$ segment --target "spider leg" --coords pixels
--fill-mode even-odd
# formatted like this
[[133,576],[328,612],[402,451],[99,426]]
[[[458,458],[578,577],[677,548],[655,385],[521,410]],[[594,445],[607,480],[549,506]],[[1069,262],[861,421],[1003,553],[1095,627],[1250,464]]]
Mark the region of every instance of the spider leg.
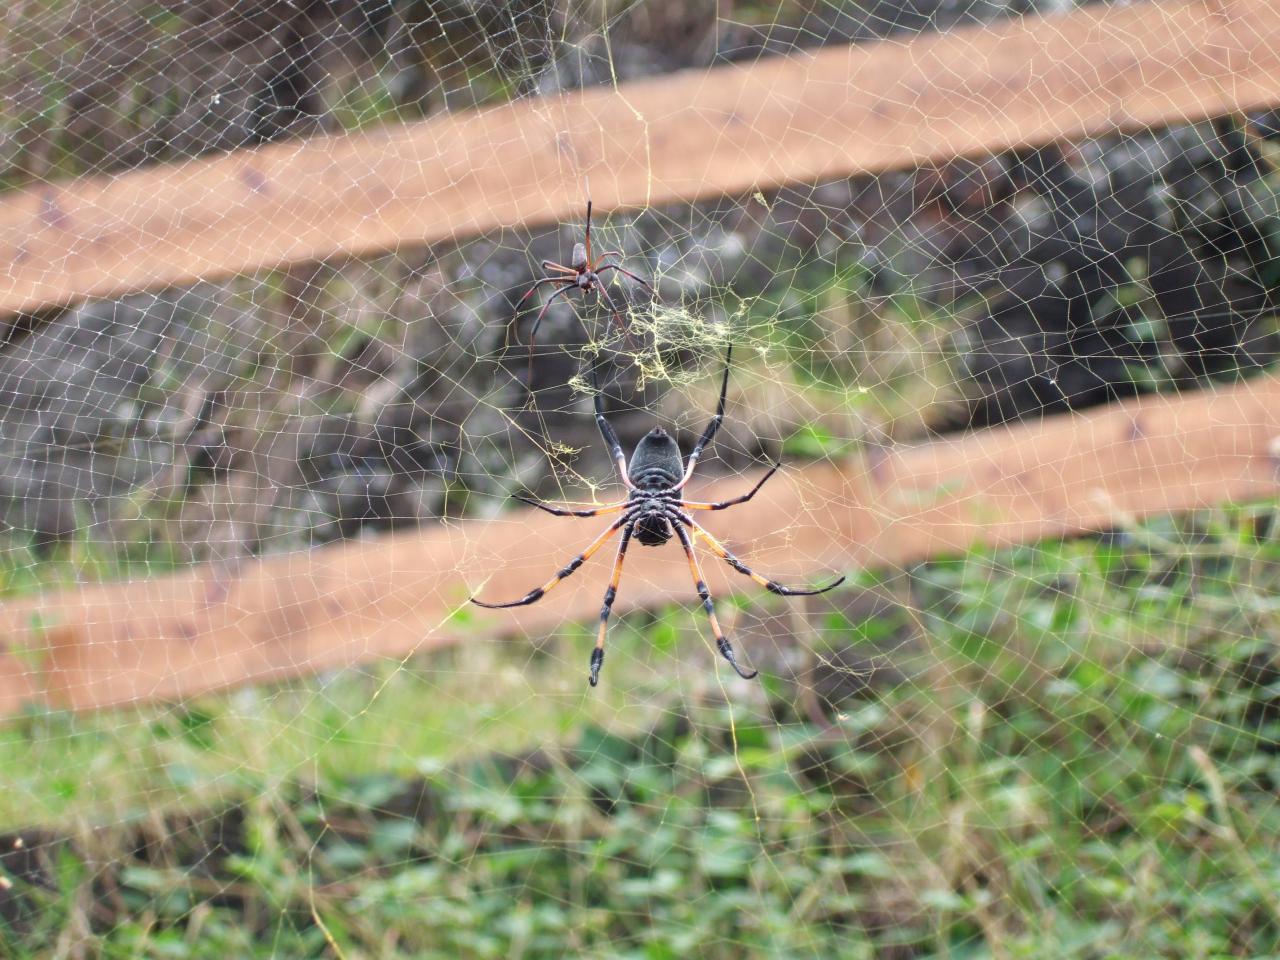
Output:
[[472,597],[470,602],[486,608],[497,609],[528,605],[537,601],[560,582],[570,576],[604,545],[611,535],[628,522],[625,515],[612,524],[592,542],[589,546],[576,556],[543,585],[532,590],[524,597],[516,601],[501,603],[486,603]]
[[719,652],[727,660],[738,675],[745,679],[752,679],[758,675],[758,671],[747,671],[738,664],[733,648],[721,630],[714,608],[714,604],[704,580],[689,534],[679,522],[670,523],[680,540],[686,554],[694,584],[709,619]]
[[566,517],[594,517],[615,514],[625,509],[629,501],[621,501],[617,503],[605,505],[597,508],[578,510],[555,507],[533,498],[515,494],[515,499],[557,516]]
[[533,295],[543,284],[550,283],[557,283],[566,284],[574,282],[568,278],[550,277],[544,277],[535,282],[531,287],[521,298],[517,305],[517,312],[519,309],[519,305]]
[[[576,276],[577,270],[550,260],[542,260],[541,267],[545,270],[554,270]],[[561,279],[559,278],[550,278],[553,279]]]
[[707,531],[690,518],[683,518],[693,531],[695,536],[703,540],[714,553],[737,571],[749,577],[758,584],[773,593],[784,596],[810,596],[824,593],[841,584],[846,579],[842,574],[835,581],[820,588],[812,589],[791,588],[757,574],[744,564]]
[[592,203],[590,199],[587,200],[587,210],[585,236],[585,248],[587,263],[592,264],[591,247],[591,225]]
[[555,281],[565,284],[547,299],[531,327],[529,333],[528,356],[527,387],[532,394],[533,351],[537,332],[543,319],[549,308],[556,298],[571,291],[575,288],[573,281],[567,279]]
[[706,510],[711,511],[720,510],[749,501],[777,471],[782,464],[779,459],[748,493],[734,498],[722,501],[709,503],[681,501],[679,506],[686,510]]
[[603,395],[599,386],[596,368],[592,366],[592,382],[595,392],[594,404],[596,421],[602,437],[616,464],[622,481],[627,488],[636,489],[628,474],[628,468],[627,461],[615,432],[605,417],[603,405]]
[[624,525],[609,585],[606,590],[600,615],[596,645],[591,654],[589,682],[592,687],[597,686],[604,655],[604,647],[607,624],[616,595],[623,567],[626,551],[634,529],[634,521]]
[[680,482],[672,490],[677,491],[683,488],[691,478],[699,458],[704,448],[711,442],[723,421],[732,350],[731,343],[726,352],[726,364],[717,409],[715,414],[691,452],[687,461],[685,473]]
[[623,252],[619,250],[611,250],[601,254],[599,258],[597,258],[593,267],[600,264],[609,257],[616,256],[620,258],[624,258]]
[[573,285],[571,281],[566,280],[564,281],[556,281],[566,284],[554,293],[544,304],[531,327],[529,337],[530,346],[531,352],[533,346],[537,331],[550,306],[555,300],[558,297],[569,292],[573,289]]
[[[651,294],[657,294],[647,282],[614,264],[609,264],[596,271],[597,279],[604,270],[613,269],[632,277],[650,290]],[[614,308],[614,320],[624,332],[628,348],[634,352],[635,346],[632,340],[630,328],[622,323],[621,314]],[[600,279],[598,285],[601,294],[605,296],[606,301],[612,305],[605,291],[603,280]]]
[[621,313],[603,285],[603,283],[597,283],[595,288],[599,296],[605,301],[611,312],[612,318],[619,328],[625,333],[627,329],[622,319]]
[[608,264],[595,270],[598,275],[607,270],[612,269],[628,277],[644,286],[652,293],[656,293],[650,282],[627,270],[616,264]]

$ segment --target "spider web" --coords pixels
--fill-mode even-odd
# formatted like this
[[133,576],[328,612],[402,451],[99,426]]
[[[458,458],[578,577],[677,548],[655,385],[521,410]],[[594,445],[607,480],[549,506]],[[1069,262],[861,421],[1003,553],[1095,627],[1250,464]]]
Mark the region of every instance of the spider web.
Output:
[[[591,174],[572,165],[574,216],[395,248],[9,314],[0,358],[0,568],[6,595],[0,937],[7,956],[724,956],[973,957],[1270,956],[1280,952],[1275,496],[1237,497],[1209,461],[1258,453],[1174,438],[1175,458],[1144,464],[1100,444],[1098,409],[1119,401],[1221,397],[1200,437],[1244,419],[1275,363],[1280,119],[1265,110],[812,183],[612,209],[595,200],[594,250],[619,249],[656,296],[615,275],[606,290],[624,306],[621,324],[594,298],[573,293],[548,307],[530,361],[529,332],[547,293],[519,302],[545,259],[567,263],[583,231]],[[420,121],[500,105],[542,111],[583,88],[615,88],[680,71],[714,84],[719,71],[854,43],[910,47],[928,35],[996,32],[1012,18],[1073,15],[1070,0],[865,0],[859,3],[581,3],[84,4],[52,0],[10,7],[0,62],[0,205],[86,177],[112,184],[233,150]],[[585,682],[611,547],[526,612],[478,611],[467,595],[506,601],[543,582],[609,522],[543,517],[511,501],[522,492],[581,507],[615,501],[621,490],[592,416],[593,368],[626,451],[657,422],[688,448],[711,416],[732,342],[727,417],[690,488],[695,498],[744,494],[777,456],[786,464],[752,501],[704,519],[753,569],[799,587],[848,574],[839,591],[806,600],[772,597],[701,550],[720,619],[756,681],[738,680],[718,656],[678,544],[628,551],[599,688]],[[980,461],[1028,493],[1038,457],[1081,449],[1074,464],[1136,497],[1136,508],[1068,504],[1038,538],[1011,533],[963,492]],[[1169,512],[1179,476],[1209,477]],[[533,161],[531,145],[504,142],[512,166]],[[964,453],[1008,437],[1004,460]],[[1096,479],[1070,489],[1097,500]],[[214,643],[225,659],[191,660]]]

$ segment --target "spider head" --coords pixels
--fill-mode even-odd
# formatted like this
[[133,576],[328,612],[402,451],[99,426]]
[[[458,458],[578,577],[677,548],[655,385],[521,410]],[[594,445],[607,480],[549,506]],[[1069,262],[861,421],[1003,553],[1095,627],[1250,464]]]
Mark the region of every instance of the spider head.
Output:
[[581,243],[576,243],[573,249],[570,265],[575,270],[581,273],[587,270],[588,262],[585,245]]
[[683,466],[679,448],[674,438],[660,426],[654,428],[641,438],[632,455],[628,468],[628,476],[636,486],[642,489],[651,489],[674,486],[682,478]]

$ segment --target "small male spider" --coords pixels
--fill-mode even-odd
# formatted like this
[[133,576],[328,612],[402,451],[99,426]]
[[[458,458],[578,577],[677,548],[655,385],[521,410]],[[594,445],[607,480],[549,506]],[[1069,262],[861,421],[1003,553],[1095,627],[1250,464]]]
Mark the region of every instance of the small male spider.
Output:
[[593,509],[579,510],[560,508],[523,496],[516,498],[557,516],[588,517],[622,515],[547,582],[518,600],[505,603],[487,603],[471,598],[479,606],[495,609],[533,604],[580,567],[618,530],[622,530],[610,583],[604,595],[595,647],[591,655],[589,683],[596,687],[603,660],[606,627],[617,592],[627,547],[633,535],[644,546],[659,546],[676,536],[684,549],[695,588],[707,614],[719,651],[740,677],[751,680],[759,671],[745,671],[738,663],[731,644],[722,633],[693,545],[694,538],[702,539],[715,555],[771,592],[787,597],[822,594],[844,582],[844,576],[819,589],[798,589],[787,587],[753,572],[692,518],[690,511],[717,511],[749,501],[781,466],[779,460],[746,495],[711,503],[686,501],[679,493],[688,482],[705,447],[711,442],[723,420],[732,349],[730,345],[716,412],[683,465],[676,440],[658,425],[640,440],[628,463],[616,434],[604,415],[602,396],[593,370],[595,417],[600,431],[629,493],[627,499]]
[[623,252],[616,250],[607,251],[598,258],[592,259],[591,232],[591,220],[592,202],[588,200],[584,243],[574,244],[570,267],[547,259],[540,266],[553,274],[536,281],[517,304],[517,315],[526,301],[544,284],[560,285],[559,289],[544,303],[529,332],[530,363],[536,335],[544,316],[555,299],[576,289],[585,294],[594,291],[609,307],[613,320],[622,328],[621,314],[605,287],[600,275],[612,269],[644,286],[651,294],[655,291],[649,282],[625,269],[618,263],[604,263],[609,257],[615,257],[620,261],[624,259]]

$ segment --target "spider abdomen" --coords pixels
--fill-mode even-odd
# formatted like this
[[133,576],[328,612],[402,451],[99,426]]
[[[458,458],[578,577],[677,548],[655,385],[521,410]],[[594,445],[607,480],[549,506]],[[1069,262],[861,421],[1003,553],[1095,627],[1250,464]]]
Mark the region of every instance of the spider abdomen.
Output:
[[683,476],[683,465],[679,449],[674,439],[660,427],[656,427],[640,439],[632,455],[628,468],[628,477],[635,486],[642,489],[654,491],[673,488]]
[[648,546],[659,546],[669,541],[672,536],[672,531],[669,523],[665,517],[660,514],[644,514],[637,520],[635,528],[635,538],[642,544]]

